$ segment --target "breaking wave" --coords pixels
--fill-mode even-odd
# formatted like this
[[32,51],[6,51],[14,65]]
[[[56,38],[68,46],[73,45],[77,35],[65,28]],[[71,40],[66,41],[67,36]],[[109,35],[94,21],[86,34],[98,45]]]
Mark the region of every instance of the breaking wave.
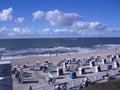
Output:
[[95,50],[101,50],[106,49],[119,48],[120,46],[120,44],[107,44],[103,45],[94,45],[94,46],[90,48],[89,46],[89,48],[85,47],[87,48],[75,47],[65,47],[59,46],[61,47],[47,48],[35,48],[21,49],[17,50],[19,49],[13,49],[9,48],[11,49],[5,48],[0,48],[0,53],[1,59],[4,59],[2,60],[7,59],[22,58],[22,57],[33,56],[31,55],[36,56],[36,55],[40,56],[44,56],[53,55],[60,54],[75,53],[82,53],[89,52]]

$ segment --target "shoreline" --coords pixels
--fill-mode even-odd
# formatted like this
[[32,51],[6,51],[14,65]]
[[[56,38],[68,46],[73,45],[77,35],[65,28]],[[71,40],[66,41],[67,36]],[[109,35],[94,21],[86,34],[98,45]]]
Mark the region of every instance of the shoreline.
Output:
[[106,58],[106,56],[112,54],[110,55],[114,55],[116,53],[120,53],[120,48],[111,48],[113,49],[98,50],[84,52],[70,53],[63,54],[51,55],[46,55],[48,56],[44,55],[34,55],[36,56],[32,55],[27,56],[20,58],[15,58],[11,59],[1,60],[2,61],[11,61],[12,65],[14,65],[18,64],[18,63],[23,65],[24,64],[27,62],[32,62],[32,63],[37,61],[41,61],[42,62],[48,60],[52,61],[52,62],[56,61],[54,62],[66,59],[70,59],[77,58],[75,59],[83,58],[81,59],[85,58],[89,58],[91,56],[103,56],[101,57]]
[[[22,50],[22,51],[20,50],[16,51],[16,49],[13,53],[13,51],[8,51],[5,55],[4,53],[2,54],[1,52],[0,60],[4,60],[17,59],[22,58],[20,59],[25,58],[27,58],[32,56],[33,57],[38,57],[38,56],[42,57],[51,56],[63,55],[76,54],[85,53],[89,52],[87,53],[103,50],[108,50],[113,49],[120,48],[120,45],[118,44],[119,45],[115,44],[116,45],[112,44],[114,45],[110,44],[106,44],[105,47],[103,48],[104,47],[100,47],[103,46],[105,45],[102,45],[99,47],[99,45],[93,48],[94,47],[88,48],[73,47],[55,47],[51,49],[52,48],[45,49],[44,47],[45,51],[45,53],[40,53],[44,51],[44,50],[40,49],[39,51],[39,48],[37,52],[36,49],[37,51],[37,47],[35,50],[34,48],[30,49],[30,52],[29,49]],[[47,50],[49,51],[46,51]],[[62,50],[64,51],[61,51]]]

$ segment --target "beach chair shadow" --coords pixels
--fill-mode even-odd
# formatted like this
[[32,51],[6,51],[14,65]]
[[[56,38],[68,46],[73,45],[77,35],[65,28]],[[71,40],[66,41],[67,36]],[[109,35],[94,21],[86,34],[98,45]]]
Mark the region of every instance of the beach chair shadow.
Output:
[[56,73],[58,71],[54,70],[48,70],[54,73]]
[[90,74],[95,72],[89,71],[91,72],[87,72],[84,74]]
[[56,77],[56,79],[63,79],[65,77]]
[[23,84],[27,84],[34,83],[39,83],[39,81],[24,81]]
[[92,69],[90,67],[86,67],[83,69]]
[[107,72],[109,70],[101,70],[101,72]]
[[24,72],[24,77],[32,77],[32,73]]
[[87,76],[78,76],[75,78],[85,78]]

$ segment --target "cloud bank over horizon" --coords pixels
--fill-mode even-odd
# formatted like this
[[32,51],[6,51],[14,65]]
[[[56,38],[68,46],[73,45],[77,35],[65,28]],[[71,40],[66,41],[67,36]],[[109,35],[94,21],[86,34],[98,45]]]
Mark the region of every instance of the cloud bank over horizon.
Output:
[[[29,16],[31,16],[31,20],[26,20],[28,19],[23,16],[21,17],[17,16],[19,17],[14,16],[14,11],[12,7],[11,7],[7,9],[2,9],[4,10],[0,11],[0,23],[4,22],[10,23],[8,22],[17,23],[19,24],[14,24],[14,27],[9,27],[6,25],[1,26],[0,29],[0,37],[6,37],[25,36],[37,36],[41,37],[42,35],[44,37],[48,36],[52,37],[56,36],[60,37],[67,36],[78,36],[76,37],[85,36],[107,36],[105,35],[111,36],[113,32],[114,33],[120,33],[120,28],[118,27],[114,27],[116,28],[109,27],[105,24],[101,22],[97,21],[91,21],[93,22],[86,21],[82,21],[83,17],[77,13],[72,13],[74,12],[67,13],[57,10],[57,9],[52,11],[52,10],[46,12],[39,10],[29,13]],[[19,26],[23,23],[27,23],[29,22],[31,23],[42,22],[40,23],[45,22],[49,23],[49,26],[47,26],[42,29],[34,30],[33,26],[29,26],[21,27]],[[40,27],[42,25],[40,25],[36,27]],[[55,27],[56,28],[51,28],[51,27]]]

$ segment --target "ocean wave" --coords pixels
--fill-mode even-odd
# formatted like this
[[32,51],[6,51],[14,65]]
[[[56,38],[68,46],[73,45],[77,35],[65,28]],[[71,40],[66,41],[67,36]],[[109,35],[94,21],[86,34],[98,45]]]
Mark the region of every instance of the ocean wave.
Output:
[[103,45],[99,44],[100,45],[94,45],[93,48],[94,49],[98,50],[101,49],[99,50],[106,49],[119,48],[120,48],[120,44],[107,44]]
[[0,48],[0,55],[3,60],[5,59],[20,58],[30,56],[34,55],[32,56],[45,56],[54,55],[61,54],[76,53],[80,53],[89,52],[95,50],[101,50],[105,49],[118,48],[120,47],[120,44],[108,44],[102,45],[98,44],[100,45],[94,45],[93,47],[89,48],[74,47],[64,47],[60,46],[51,48],[32,48],[24,49],[20,50],[22,49],[17,50],[13,49]]
[[71,53],[80,52],[84,52],[90,50],[87,48],[73,47],[55,47],[53,48],[32,48],[20,50],[10,50],[12,49],[8,50],[10,49],[5,49],[4,52],[1,53],[1,56],[5,58],[11,59],[13,56],[13,58],[17,57],[17,58],[22,56],[37,55],[41,56],[39,55],[43,56],[42,55],[44,56],[53,55],[60,54]]
[[0,48],[0,52],[2,52],[6,50],[6,48]]
[[75,52],[79,52],[83,51],[88,50],[87,48],[73,47],[68,48],[70,47],[55,47],[53,48],[32,48],[21,50],[6,50],[3,54],[4,56],[13,55],[13,56],[18,55],[22,55],[35,54],[48,54],[61,53]]

